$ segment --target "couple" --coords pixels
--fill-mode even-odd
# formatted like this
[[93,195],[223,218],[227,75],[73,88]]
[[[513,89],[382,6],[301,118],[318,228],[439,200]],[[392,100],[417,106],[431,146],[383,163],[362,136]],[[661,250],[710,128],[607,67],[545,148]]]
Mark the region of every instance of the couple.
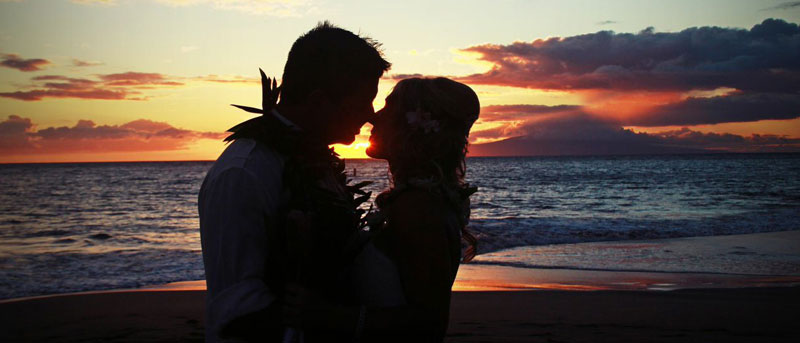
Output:
[[[207,282],[206,339],[210,342],[442,341],[447,328],[451,289],[462,255],[462,240],[468,243],[462,260],[467,261],[474,255],[475,238],[466,231],[469,214],[469,195],[476,191],[464,182],[468,132],[479,114],[478,97],[468,86],[445,78],[401,80],[386,99],[386,106],[375,114],[372,103],[377,93],[378,80],[390,66],[378,50],[380,44],[324,22],[297,39],[290,50],[280,88],[262,73],[263,102],[261,109],[236,106],[262,115],[233,127],[227,140],[232,142],[209,171],[200,190],[199,205],[202,250]],[[390,162],[391,187],[376,197],[374,210],[364,216],[358,206],[369,198],[362,184],[348,185],[344,164],[327,145],[352,142],[365,121],[373,124],[367,155]]]

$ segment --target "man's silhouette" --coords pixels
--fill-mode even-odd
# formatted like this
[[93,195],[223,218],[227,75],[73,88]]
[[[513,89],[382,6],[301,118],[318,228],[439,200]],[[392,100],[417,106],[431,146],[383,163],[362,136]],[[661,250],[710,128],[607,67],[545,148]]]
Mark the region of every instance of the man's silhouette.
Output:
[[314,245],[318,253],[308,257],[325,256],[336,257],[357,221],[352,200],[342,177],[343,164],[326,146],[335,143],[351,144],[361,127],[374,113],[372,103],[377,92],[378,80],[390,66],[378,50],[380,44],[324,22],[296,40],[289,53],[280,89],[280,103],[274,104],[279,92],[266,79],[263,110],[241,107],[263,115],[235,126],[227,140],[233,141],[217,160],[206,176],[199,194],[200,231],[208,292],[206,302],[206,338],[208,342],[231,341],[280,341],[284,334],[280,302],[285,282],[298,274],[296,262],[287,257],[286,238],[287,213],[298,210],[311,214],[314,221],[335,229],[314,231],[321,233],[314,239],[325,244]]

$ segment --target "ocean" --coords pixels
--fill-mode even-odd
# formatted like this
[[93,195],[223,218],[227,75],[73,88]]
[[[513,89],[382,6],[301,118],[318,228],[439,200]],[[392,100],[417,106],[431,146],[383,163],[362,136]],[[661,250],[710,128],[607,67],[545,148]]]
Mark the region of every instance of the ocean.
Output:
[[[469,182],[480,190],[473,196],[470,229],[479,239],[479,251],[495,264],[505,262],[537,268],[528,255],[532,249],[509,248],[528,246],[549,252],[572,243],[708,236],[795,230],[800,229],[800,154],[712,154],[702,155],[471,158],[467,160]],[[197,195],[203,178],[213,162],[157,162],[147,163],[16,164],[0,166],[0,299],[80,291],[129,288],[179,281],[204,279],[197,214]],[[388,185],[386,162],[370,160],[347,160],[347,168],[354,182],[369,180],[376,182],[368,188],[376,194]],[[625,256],[638,270],[731,273],[743,270],[703,270],[703,261],[687,264],[678,259],[665,266],[649,264],[644,258]],[[546,259],[550,268],[580,260],[584,269],[603,270],[606,257],[580,256],[573,258]],[[768,257],[779,261],[769,272],[775,275],[792,275],[800,272],[796,254]],[[764,260],[764,255],[741,255],[736,265]]]

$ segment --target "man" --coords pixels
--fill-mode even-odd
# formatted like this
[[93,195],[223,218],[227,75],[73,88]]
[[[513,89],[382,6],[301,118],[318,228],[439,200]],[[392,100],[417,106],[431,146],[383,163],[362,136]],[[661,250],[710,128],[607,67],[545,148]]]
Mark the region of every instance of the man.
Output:
[[[284,335],[280,302],[284,283],[302,272],[297,270],[300,262],[291,260],[286,244],[287,214],[293,211],[311,212],[318,222],[336,224],[329,227],[354,227],[352,195],[346,192],[340,175],[343,164],[326,147],[334,143],[352,144],[361,126],[374,114],[372,103],[377,92],[378,80],[391,65],[380,55],[378,43],[324,22],[296,40],[288,55],[280,90],[271,87],[263,72],[264,104],[262,110],[240,107],[263,115],[233,127],[233,134],[226,139],[233,141],[217,160],[205,178],[199,196],[200,231],[207,285],[206,338],[208,342],[231,341],[280,341]],[[333,249],[342,244],[347,229],[341,232],[316,228]],[[279,91],[281,101],[275,104]]]

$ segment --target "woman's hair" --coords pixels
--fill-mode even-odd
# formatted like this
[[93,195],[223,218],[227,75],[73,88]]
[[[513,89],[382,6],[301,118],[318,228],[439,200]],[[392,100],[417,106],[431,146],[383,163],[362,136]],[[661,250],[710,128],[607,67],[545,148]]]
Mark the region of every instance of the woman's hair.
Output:
[[392,118],[399,121],[391,126],[397,129],[387,133],[385,150],[390,152],[389,159],[392,187],[377,197],[376,201],[379,207],[388,199],[398,185],[409,184],[423,180],[427,183],[438,186],[450,194],[443,194],[460,216],[462,237],[468,245],[464,253],[463,261],[467,262],[475,256],[477,240],[466,228],[469,217],[469,202],[470,186],[464,181],[466,169],[465,160],[467,151],[469,130],[480,114],[480,105],[476,93],[467,85],[445,78],[415,78],[405,79],[399,82],[387,99],[388,110],[397,112]]

